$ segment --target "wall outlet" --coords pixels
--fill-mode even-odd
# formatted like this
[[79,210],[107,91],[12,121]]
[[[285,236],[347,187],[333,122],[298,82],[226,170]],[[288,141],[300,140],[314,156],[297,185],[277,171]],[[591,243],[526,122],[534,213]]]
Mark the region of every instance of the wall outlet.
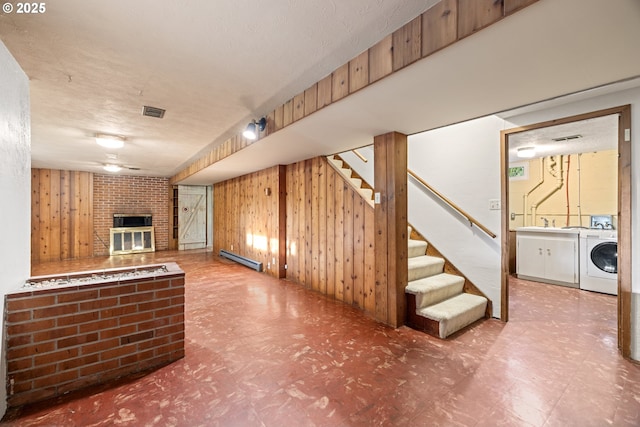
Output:
[[489,202],[489,209],[492,210],[500,210],[501,208],[501,201],[498,199],[490,199]]

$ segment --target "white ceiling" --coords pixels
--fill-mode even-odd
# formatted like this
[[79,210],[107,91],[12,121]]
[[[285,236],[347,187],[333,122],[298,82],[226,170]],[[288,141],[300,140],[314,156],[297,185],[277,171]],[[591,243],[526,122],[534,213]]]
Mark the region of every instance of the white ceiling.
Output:
[[[40,16],[0,15],[0,37],[31,79],[33,167],[97,171],[107,154],[90,139],[95,132],[110,132],[125,136],[129,142],[119,153],[120,163],[141,168],[136,174],[171,176],[199,153],[241,131],[246,122],[272,110],[428,8],[434,1],[352,0],[348,2],[302,1],[179,2],[174,0],[116,1],[61,0],[47,3],[48,11]],[[635,42],[640,39],[640,1],[617,0],[614,7],[603,7],[601,0],[565,0],[561,2],[541,1],[298,122],[186,179],[183,184],[208,184],[277,164],[286,164],[318,155],[329,154],[371,144],[374,135],[392,131],[409,134],[640,76],[640,59]],[[168,109],[164,120],[140,116],[143,104]]]

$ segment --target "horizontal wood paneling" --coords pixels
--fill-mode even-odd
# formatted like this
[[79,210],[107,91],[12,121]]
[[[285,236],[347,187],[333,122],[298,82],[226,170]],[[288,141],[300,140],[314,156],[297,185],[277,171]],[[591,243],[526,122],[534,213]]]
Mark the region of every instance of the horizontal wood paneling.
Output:
[[234,144],[236,136],[215,147],[171,178],[169,184],[175,184],[232,154],[289,125],[395,72],[414,62],[450,45],[460,39],[472,34],[533,3],[538,0],[441,0],[429,9],[383,39],[304,91],[295,95],[284,104],[267,114],[267,129],[254,141],[244,141],[240,144]]
[[373,208],[362,197],[352,184],[346,181],[342,174],[336,172],[323,156],[287,166],[287,234],[288,262],[287,278],[308,288],[356,307],[371,315],[375,315],[375,301],[373,268],[374,226]]
[[46,169],[32,169],[31,218],[31,256],[32,262],[41,262],[90,257],[93,256],[93,234],[94,226],[93,203],[93,174],[88,172],[65,171]]
[[214,252],[218,254],[221,248],[263,263],[265,272],[275,277],[283,277],[285,257],[282,246],[285,234],[285,230],[282,215],[286,184],[284,167],[277,166],[257,172],[216,184],[213,189],[214,195]]

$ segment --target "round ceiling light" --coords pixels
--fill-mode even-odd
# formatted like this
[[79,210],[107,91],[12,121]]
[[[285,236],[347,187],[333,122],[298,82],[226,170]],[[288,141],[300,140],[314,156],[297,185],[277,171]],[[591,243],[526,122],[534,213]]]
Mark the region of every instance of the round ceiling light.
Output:
[[114,135],[102,134],[96,134],[96,140],[97,144],[106,148],[116,149],[117,148],[123,148],[125,139],[122,137]]
[[517,149],[517,157],[522,158],[532,158],[534,157],[536,153],[536,149],[532,146],[527,146],[529,147],[522,147]]
[[121,166],[114,164],[105,164],[103,167],[104,170],[113,173],[118,172],[122,169]]

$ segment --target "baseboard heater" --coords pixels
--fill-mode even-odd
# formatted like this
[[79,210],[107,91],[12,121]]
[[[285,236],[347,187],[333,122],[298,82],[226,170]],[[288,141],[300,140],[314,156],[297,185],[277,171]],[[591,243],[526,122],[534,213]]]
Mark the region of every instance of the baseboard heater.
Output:
[[263,264],[262,263],[233,253],[225,250],[221,248],[219,255],[228,259],[236,262],[246,266],[261,273]]

